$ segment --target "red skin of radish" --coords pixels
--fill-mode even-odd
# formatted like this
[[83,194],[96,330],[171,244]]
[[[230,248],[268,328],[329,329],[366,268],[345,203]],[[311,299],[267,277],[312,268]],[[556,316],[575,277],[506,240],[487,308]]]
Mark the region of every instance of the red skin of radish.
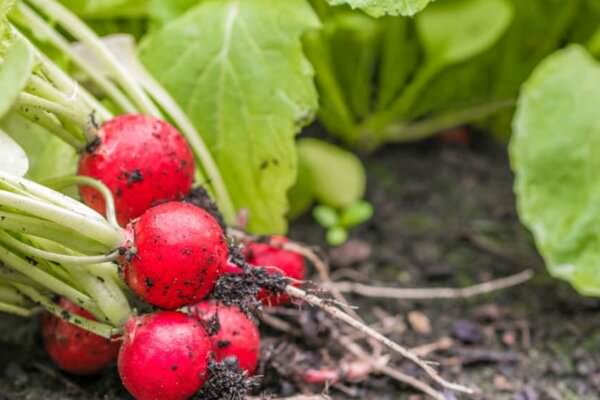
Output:
[[[119,223],[124,226],[131,220],[138,217],[152,206],[169,201],[179,200],[190,191],[193,181],[195,164],[192,153],[182,135],[168,123],[150,116],[130,114],[116,117],[104,124],[98,134],[100,142],[91,152],[86,152],[80,157],[78,174],[101,180],[113,194]],[[79,190],[85,204],[105,215],[105,203],[102,195],[93,188],[84,186]]]
[[[245,258],[248,263],[257,266],[264,267],[268,274],[274,274],[278,272],[285,276],[294,280],[302,281],[305,277],[305,265],[303,257],[301,255],[264,243],[250,242],[245,249]],[[289,297],[285,294],[277,294],[271,293],[265,289],[261,289],[258,294],[258,298],[264,305],[271,306],[277,306],[289,303]],[[288,242],[287,238],[280,236],[271,237],[271,243],[276,245]],[[300,286],[300,283],[292,283],[293,286]]]
[[118,358],[118,369],[123,385],[137,400],[185,400],[195,394],[202,386],[207,378],[209,357],[212,350],[212,344],[202,324],[197,319],[178,312],[164,311],[129,319],[125,326],[124,340]]
[[231,357],[237,358],[240,368],[251,374],[255,371],[257,365],[260,348],[260,335],[257,327],[238,307],[232,306],[230,307],[214,302],[205,301],[190,307],[190,313],[201,321],[207,326],[215,321],[211,319],[217,314],[219,321],[219,329],[217,333],[209,337],[213,344],[213,349],[216,361],[220,362],[226,358]]
[[[42,335],[46,351],[54,363],[61,369],[71,374],[78,375],[91,375],[96,374],[116,360],[120,345],[120,342],[111,341],[85,330],[54,315],[47,313],[42,317]],[[86,310],[74,304],[65,298],[61,298],[58,305],[73,314],[71,318],[76,319],[75,315],[81,316],[91,320],[95,320],[94,316]]]
[[133,221],[127,226],[127,239],[124,246],[125,250],[132,252],[133,256],[124,255],[120,260],[124,280],[133,291],[147,302],[163,309],[175,309],[185,305],[194,304],[203,299],[213,288],[220,272],[227,259],[228,249],[223,231],[214,217],[204,210],[191,204],[179,202],[169,202],[154,207],[145,212],[140,218]]

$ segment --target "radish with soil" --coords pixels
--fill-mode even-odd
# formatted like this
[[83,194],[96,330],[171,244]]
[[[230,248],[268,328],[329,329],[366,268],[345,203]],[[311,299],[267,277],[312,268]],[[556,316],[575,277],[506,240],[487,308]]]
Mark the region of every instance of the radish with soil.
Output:
[[[296,253],[282,249],[280,246],[288,241],[287,238],[280,236],[271,237],[270,243],[262,243],[257,241],[249,242],[244,251],[245,261],[254,266],[262,266],[271,275],[279,274],[292,281],[294,285],[300,286],[305,277],[305,265],[303,257]],[[273,293],[263,288],[259,292],[257,297],[264,305],[271,306],[277,306],[286,304],[290,301],[288,296],[282,293]]]
[[119,341],[112,341],[85,330],[71,323],[69,319],[75,319],[79,316],[95,320],[92,314],[86,310],[74,304],[65,298],[60,298],[59,305],[66,311],[61,318],[48,313],[43,316],[42,325],[42,335],[46,351],[52,360],[60,369],[75,375],[91,375],[99,372],[116,360],[120,345]]
[[202,302],[190,307],[190,313],[204,323],[210,335],[213,346],[216,361],[220,362],[230,357],[234,357],[237,361],[240,368],[250,374],[254,372],[256,368],[258,360],[260,348],[260,334],[256,325],[248,316],[237,307],[233,306],[228,306],[212,301]]
[[[130,114],[116,117],[105,123],[99,132],[97,141],[90,144],[79,160],[79,174],[100,180],[109,188],[115,199],[118,222],[123,226],[153,206],[164,202],[181,199],[191,190],[195,166],[192,153],[184,139],[176,129],[166,122],[153,117]],[[80,190],[82,201],[104,215],[106,209],[104,198],[94,188],[83,186]]]
[[182,306],[192,304],[206,297],[212,289],[221,270],[227,259],[227,246],[224,234],[219,224],[212,215],[197,206],[187,203],[171,202],[154,207],[147,211],[138,219],[131,222],[127,228],[127,242],[121,250],[122,255],[120,259],[124,280],[133,291],[150,304],[166,309],[175,309]]
[[131,318],[125,326],[124,340],[118,358],[118,371],[124,386],[138,400],[185,400],[194,395],[202,386],[207,379],[209,358],[212,348],[212,344],[202,324],[196,319],[181,313],[165,311]]

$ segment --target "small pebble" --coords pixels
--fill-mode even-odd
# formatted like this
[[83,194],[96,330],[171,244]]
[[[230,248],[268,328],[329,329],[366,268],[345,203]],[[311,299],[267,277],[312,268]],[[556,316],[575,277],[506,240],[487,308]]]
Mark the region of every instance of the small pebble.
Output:
[[408,321],[412,329],[417,332],[424,335],[429,335],[432,330],[430,321],[428,317],[424,314],[418,311],[412,311],[408,313]]

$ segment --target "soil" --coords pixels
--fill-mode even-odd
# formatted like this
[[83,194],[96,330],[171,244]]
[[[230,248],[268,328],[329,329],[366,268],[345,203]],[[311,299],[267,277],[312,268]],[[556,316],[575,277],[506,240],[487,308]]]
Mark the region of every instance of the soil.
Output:
[[[348,295],[349,301],[369,323],[383,323],[394,339],[409,347],[431,343],[445,337],[454,338],[453,348],[427,355],[427,359],[439,362],[444,376],[481,389],[480,399],[540,400],[545,399],[600,399],[600,301],[579,296],[569,285],[548,277],[527,231],[519,224],[515,210],[511,176],[504,148],[477,135],[469,144],[448,144],[434,140],[416,145],[390,146],[368,159],[369,187],[368,199],[375,205],[376,214],[371,222],[353,231],[349,245],[330,252],[335,279],[360,280],[373,285],[412,287],[465,286],[533,268],[537,275],[524,285],[467,300],[428,300],[416,301],[369,299]],[[42,351],[34,322],[3,317],[0,321],[0,399],[127,399],[113,368],[99,378],[76,378],[56,371]],[[303,335],[299,339],[266,327],[261,372],[265,375],[263,389],[276,395],[286,396],[303,392],[321,393],[324,386],[303,384],[297,375],[306,368],[334,365],[344,355],[334,339],[340,327],[332,323],[319,312],[305,308],[288,308],[288,312],[277,314]],[[417,392],[384,376],[374,375],[358,382],[331,385],[327,390],[334,399],[419,399]],[[291,236],[309,243],[322,245],[323,232],[306,216],[293,225]],[[395,359],[392,364],[408,374],[419,374],[413,365]],[[448,399],[463,398],[448,392]]]

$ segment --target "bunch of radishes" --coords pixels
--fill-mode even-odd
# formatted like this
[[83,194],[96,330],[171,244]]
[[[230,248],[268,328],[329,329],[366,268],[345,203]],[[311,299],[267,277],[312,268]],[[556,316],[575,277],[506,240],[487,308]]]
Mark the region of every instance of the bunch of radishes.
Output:
[[[217,362],[233,356],[243,371],[251,375],[256,368],[260,344],[259,332],[253,321],[239,308],[205,300],[214,287],[220,275],[243,273],[242,269],[233,267],[229,260],[228,242],[218,221],[207,211],[192,204],[179,201],[191,190],[194,161],[185,141],[170,124],[152,117],[137,115],[124,115],[113,119],[103,125],[94,144],[81,156],[78,173],[98,179],[108,187],[116,200],[116,212],[120,223],[127,222],[117,260],[123,280],[138,297],[161,310],[148,314],[130,317],[124,327],[123,340],[103,338],[69,323],[79,316],[94,319],[90,313],[65,299],[60,300],[61,307],[74,314],[68,317],[46,316],[42,327],[47,352],[60,368],[75,374],[88,374],[97,372],[112,362],[118,353],[118,368],[124,385],[136,399],[185,399],[199,391],[208,377],[208,364],[212,356]],[[304,279],[304,263],[302,257],[263,243],[250,243],[246,248],[246,260],[252,264],[269,266],[269,273],[278,272],[299,280]],[[101,212],[106,212],[104,198],[92,187],[82,187],[81,192],[83,202]],[[286,300],[284,295],[267,293],[263,290],[258,295],[264,304],[283,304]],[[176,311],[187,305],[186,312]]]
[[[98,138],[80,158],[79,174],[96,178],[109,188],[116,200],[116,212],[121,223],[128,221],[116,259],[123,280],[138,297],[161,310],[148,314],[130,317],[124,326],[123,341],[103,338],[71,324],[70,318],[48,316],[44,319],[43,334],[49,355],[62,369],[75,374],[95,373],[113,361],[118,352],[118,367],[124,385],[136,399],[185,399],[199,391],[208,377],[208,364],[212,356],[217,362],[233,356],[242,370],[253,374],[257,364],[260,342],[259,332],[253,321],[239,308],[205,300],[223,273],[242,274],[242,268],[231,266],[226,236],[218,222],[209,212],[192,204],[179,201],[191,190],[194,161],[185,141],[171,125],[156,118],[138,115],[124,115],[108,121],[98,132]],[[279,273],[297,280],[305,278],[303,257],[264,243],[249,243],[245,250],[246,260],[251,264],[268,266],[268,273]],[[101,212],[105,212],[104,198],[92,188],[84,187],[81,191],[83,202]],[[264,304],[281,304],[287,301],[284,295],[268,293],[263,289],[258,296]],[[89,312],[63,299],[60,306],[76,315],[94,318]],[[186,312],[176,311],[187,306]]]
[[[225,275],[248,276],[248,263],[233,262],[223,225],[208,211],[184,200],[192,190],[195,175],[200,171],[210,182],[210,190],[231,222],[231,203],[212,158],[187,118],[160,88],[146,89],[138,78],[125,69],[90,29],[55,0],[17,2],[18,17],[11,22],[0,18],[13,42],[30,52],[36,64],[10,111],[56,135],[75,148],[80,153],[77,176],[60,177],[41,183],[0,171],[0,285],[24,307],[11,309],[27,314],[35,304],[45,307],[42,334],[48,354],[58,367],[72,374],[95,374],[118,359],[118,369],[124,385],[136,399],[186,399],[197,393],[211,376],[209,365],[227,360],[227,366],[237,365],[241,374],[251,375],[257,366],[261,338],[254,320],[232,302],[209,299],[219,279]],[[304,279],[304,259],[264,243],[247,243],[245,254],[249,263],[269,266],[262,279],[274,274],[297,280]],[[61,51],[106,93],[104,98],[120,115],[116,116],[35,47],[38,35],[27,36],[27,29],[49,33],[43,37]],[[60,31],[43,19],[42,13],[95,52],[110,75],[88,61],[77,58]],[[282,304],[288,300],[280,293],[270,293],[255,286],[253,291],[264,304]],[[140,315],[128,306],[134,296],[153,307],[154,311]],[[56,191],[69,185],[78,185],[80,197],[85,205]]]

